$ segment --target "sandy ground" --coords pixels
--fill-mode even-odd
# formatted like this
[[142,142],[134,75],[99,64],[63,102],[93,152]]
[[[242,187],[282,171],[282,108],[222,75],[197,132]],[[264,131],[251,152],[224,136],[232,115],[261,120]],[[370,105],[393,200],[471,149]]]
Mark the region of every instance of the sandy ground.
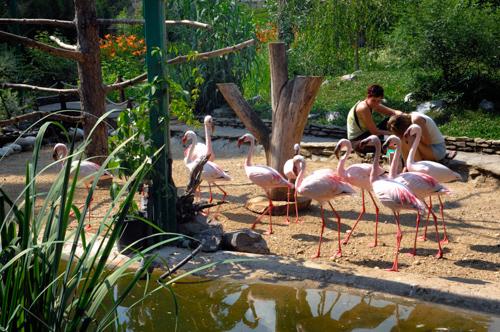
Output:
[[[402,213],[403,238],[401,246],[400,267],[402,271],[424,276],[441,278],[471,284],[483,284],[489,281],[500,282],[500,222],[497,217],[500,210],[499,189],[500,180],[481,175],[464,183],[453,183],[446,185],[453,193],[445,199],[445,216],[450,243],[444,246],[444,259],[433,258],[437,248],[433,228],[429,228],[429,241],[418,242],[417,257],[407,255],[413,244],[415,213]],[[368,201],[365,217],[361,220],[348,245],[343,246],[343,257],[334,260],[343,268],[363,267],[382,270],[391,266],[394,254],[396,228],[390,211],[381,206],[379,230],[379,246],[375,248],[367,247],[373,240],[375,215],[372,203]],[[242,169],[247,147],[238,150],[231,148],[236,142],[220,143],[221,153],[216,148],[217,163],[231,174],[233,181],[223,185],[228,193],[228,204],[221,206],[219,219],[226,231],[249,228],[257,216],[243,206],[249,198],[263,194],[263,190],[250,183]],[[274,235],[264,235],[272,254],[308,260],[317,250],[320,227],[320,208],[314,201],[310,210],[299,212],[304,223],[285,225],[283,216],[273,217]],[[17,195],[23,187],[26,160],[31,157],[31,153],[26,152],[11,156],[0,161],[0,185],[11,195]],[[342,217],[342,237],[351,228],[359,213],[361,205],[361,195],[336,199],[333,204]],[[330,210],[322,248],[322,257],[315,259],[317,263],[331,261],[337,245],[336,223]],[[100,187],[95,193],[92,214],[93,227],[106,212],[109,201],[109,189]],[[188,173],[180,158],[181,152],[179,148],[174,153],[174,180],[181,191],[187,182]],[[58,167],[52,167],[38,179],[39,191],[46,191],[58,173]],[[323,168],[334,168],[337,164],[336,160],[312,160],[308,159],[308,171]],[[43,147],[41,166],[47,165],[51,160],[51,147]],[[268,218],[263,218],[264,223],[257,226],[256,231],[263,233],[268,227]],[[76,201],[83,204],[86,191],[80,188]],[[265,163],[261,152],[254,157],[254,163]],[[203,196],[207,197],[208,187],[202,186]],[[359,161],[353,156],[347,164]]]

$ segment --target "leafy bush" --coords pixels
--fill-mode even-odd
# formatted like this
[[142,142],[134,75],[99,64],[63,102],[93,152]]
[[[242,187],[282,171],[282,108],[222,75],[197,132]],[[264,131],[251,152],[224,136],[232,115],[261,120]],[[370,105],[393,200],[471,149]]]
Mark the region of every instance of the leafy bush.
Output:
[[498,26],[500,19],[500,14],[496,8],[488,4],[482,4],[474,0],[425,0],[409,3],[405,13],[391,36],[392,46],[401,57],[420,72],[415,81],[418,89],[423,97],[440,95],[446,97],[452,96],[463,101],[476,102],[486,97],[497,96],[495,92],[500,88],[499,81],[500,74],[499,70],[500,60],[498,56],[498,49],[500,33]]
[[[390,28],[398,14],[401,3],[397,1],[331,1],[313,0],[303,1],[293,0],[283,9],[289,13],[285,16],[292,20],[290,24],[294,37],[290,45],[290,71],[294,73],[320,75],[336,75],[355,70],[358,64],[365,69],[371,55],[370,50],[379,49],[383,44],[384,33]],[[277,19],[279,15],[278,7],[275,0],[271,4],[272,17]]]
[[[237,1],[231,0],[202,0],[194,2],[190,0],[168,0],[166,13],[169,19],[191,19],[212,25],[213,30],[196,29],[179,26],[168,29],[169,59],[178,55],[187,55],[196,52],[205,52],[233,45],[255,37],[251,11]],[[174,81],[181,82],[183,86],[192,89],[197,86],[192,74],[193,67],[199,67],[199,73],[206,81],[199,87],[200,92],[196,107],[198,111],[207,112],[225,103],[223,97],[217,92],[216,83],[231,82],[240,85],[251,66],[255,53],[255,47],[248,47],[236,53],[225,55],[221,57],[193,63],[182,64],[169,67],[169,73]]]
[[[76,62],[72,60],[56,57],[38,49],[28,48],[27,52],[29,59],[29,65],[25,68],[23,76],[25,80],[31,84],[43,86],[49,86],[53,82],[62,81],[68,83],[76,83],[78,76]],[[37,34],[35,38],[38,41],[48,45],[57,46],[54,42],[50,40],[49,36],[53,35],[59,38],[66,43],[71,43],[58,32],[50,33],[46,31],[42,31]]]

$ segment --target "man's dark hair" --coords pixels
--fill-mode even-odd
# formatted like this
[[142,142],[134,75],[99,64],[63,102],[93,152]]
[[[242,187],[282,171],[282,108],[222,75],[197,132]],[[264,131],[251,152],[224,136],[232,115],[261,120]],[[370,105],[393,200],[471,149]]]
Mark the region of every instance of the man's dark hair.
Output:
[[369,86],[367,90],[367,96],[370,97],[384,97],[384,89],[379,85],[374,84],[374,85]]

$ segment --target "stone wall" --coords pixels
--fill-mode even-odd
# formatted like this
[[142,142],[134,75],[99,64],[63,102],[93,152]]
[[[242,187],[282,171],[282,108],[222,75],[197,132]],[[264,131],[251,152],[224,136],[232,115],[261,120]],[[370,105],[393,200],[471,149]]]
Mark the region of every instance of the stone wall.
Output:
[[495,154],[500,155],[500,140],[487,140],[479,138],[459,137],[455,137],[445,136],[446,146],[448,150],[454,150],[466,152],[479,152],[487,154]]
[[[309,135],[321,137],[341,138],[345,138],[347,134],[345,128],[337,126],[327,126],[310,124],[305,127],[304,131],[304,135]],[[237,128],[245,128],[242,122],[237,118],[214,118],[215,126],[221,126]],[[271,120],[262,120],[270,130],[271,128]],[[200,122],[204,120],[200,118]]]

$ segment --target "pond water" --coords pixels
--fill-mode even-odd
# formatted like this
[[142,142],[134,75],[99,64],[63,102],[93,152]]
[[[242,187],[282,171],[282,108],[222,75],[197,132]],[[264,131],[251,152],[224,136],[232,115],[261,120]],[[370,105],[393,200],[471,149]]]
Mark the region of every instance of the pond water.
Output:
[[[500,331],[500,317],[416,301],[388,299],[379,295],[364,295],[360,292],[341,290],[304,288],[264,283],[246,283],[217,280],[208,281],[190,280],[175,284],[172,288],[174,296],[169,290],[163,289],[149,297],[141,303],[129,308],[134,303],[141,297],[145,290],[146,282],[140,283],[119,310],[119,329],[126,331],[292,331],[491,331]],[[120,295],[119,285],[115,290],[115,296]],[[156,282],[150,282],[150,288],[157,287]],[[178,314],[175,313],[177,302]]]

